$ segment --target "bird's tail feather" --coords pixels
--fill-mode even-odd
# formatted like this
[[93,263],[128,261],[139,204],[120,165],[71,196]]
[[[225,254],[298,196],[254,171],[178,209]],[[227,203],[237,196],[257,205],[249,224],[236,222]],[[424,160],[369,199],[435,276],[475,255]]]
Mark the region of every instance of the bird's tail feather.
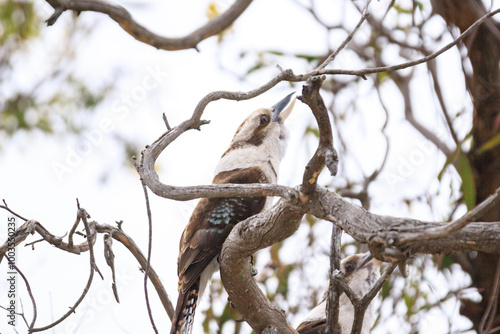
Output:
[[199,278],[186,293],[179,292],[176,309],[172,323],[171,334],[189,334],[192,332],[194,316],[195,315],[196,307],[199,296]]

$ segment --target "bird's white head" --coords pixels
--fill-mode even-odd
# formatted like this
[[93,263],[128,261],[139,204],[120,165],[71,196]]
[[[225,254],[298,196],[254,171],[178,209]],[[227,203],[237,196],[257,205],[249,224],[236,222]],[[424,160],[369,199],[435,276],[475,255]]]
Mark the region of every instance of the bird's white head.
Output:
[[368,293],[380,276],[380,267],[382,262],[374,258],[368,251],[367,253],[355,254],[344,259],[341,264],[341,270],[344,274],[344,278],[353,291],[360,297],[361,297]]
[[[343,274],[345,280],[353,291],[358,297],[362,297],[371,290],[375,283],[380,278],[380,267],[382,262],[372,257],[370,253],[362,253],[349,256],[342,260],[340,268]],[[301,334],[322,333],[326,331],[326,300],[328,295],[329,283],[327,285],[322,298],[319,304],[309,312],[302,323],[297,327],[297,331]],[[343,333],[350,333],[354,318],[354,309],[352,304],[345,293],[340,296],[339,308],[340,306],[339,323]],[[373,315],[373,307],[371,303],[365,313],[364,323],[360,334],[367,334],[371,327]]]
[[231,142],[230,146],[223,155],[216,170],[216,173],[238,169],[259,166],[263,167],[268,164],[277,174],[280,162],[285,152],[286,146],[287,132],[284,125],[284,121],[289,115],[294,106],[295,98],[292,93],[270,108],[262,108],[255,111],[246,118],[238,128]]

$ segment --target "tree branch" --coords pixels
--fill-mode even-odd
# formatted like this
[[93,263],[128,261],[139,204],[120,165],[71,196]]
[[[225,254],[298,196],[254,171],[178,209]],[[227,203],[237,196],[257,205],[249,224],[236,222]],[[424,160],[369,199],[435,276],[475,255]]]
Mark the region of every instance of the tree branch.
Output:
[[326,306],[327,334],[332,334],[341,333],[339,322],[339,311],[340,297],[342,293],[341,287],[337,284],[336,285],[335,277],[341,269],[341,263],[340,259],[341,251],[341,243],[342,231],[337,225],[333,225],[332,229],[330,259],[330,269],[331,267],[327,302]]
[[141,179],[141,183],[143,190],[144,194],[146,203],[146,208],[148,220],[148,242],[147,259],[145,271],[144,276],[144,289],[147,309],[149,318],[152,326],[155,333],[158,334],[158,330],[156,327],[153,317],[150,305],[148,292],[147,285],[150,268],[151,255],[152,247],[152,217],[147,188],[144,182]]
[[[68,244],[62,241],[62,238],[56,237],[48,231],[38,222],[34,220],[29,220],[17,229],[14,237],[16,246],[22,242],[31,234],[38,233],[45,241],[59,249],[75,254],[80,254],[89,250],[89,246],[88,241],[85,241],[81,244],[75,245],[71,248]],[[91,232],[91,239],[87,235],[87,240],[91,240],[96,241],[95,233],[104,233],[108,234],[114,239],[118,241],[126,247],[139,263],[142,269],[146,270],[147,264],[147,260],[133,239],[120,229],[106,224],[99,224],[93,221],[89,225]],[[151,265],[148,274],[148,276],[155,289],[166,312],[170,319],[174,316],[174,309],[166,291],[160,279]],[[9,248],[8,242],[5,242],[0,248],[0,262]],[[6,209],[3,205],[0,208]]]
[[258,333],[262,333],[266,329],[273,330],[277,333],[290,334],[295,332],[286,321],[284,312],[269,302],[256,283],[251,274],[251,267],[249,257],[255,252],[287,238],[297,230],[301,222],[301,218],[304,213],[298,205],[281,199],[273,208],[251,217],[235,226],[224,243],[220,256],[221,279],[232,303],[243,316],[244,320]]
[[312,111],[316,119],[319,130],[319,144],[315,153],[305,168],[301,189],[301,193],[308,195],[313,191],[317,184],[317,180],[320,173],[326,164],[332,176],[337,174],[338,156],[333,146],[333,138],[330,120],[329,121],[328,112],[319,93],[320,87],[326,76],[320,77],[313,77],[308,80],[306,85],[303,86],[302,95],[299,99],[308,105]]
[[46,330],[53,327],[57,325],[63,321],[68,317],[75,312],[76,308],[78,307],[85,297],[90,288],[91,284],[93,280],[94,273],[97,269],[93,250],[93,245],[96,239],[95,236],[95,232],[92,231],[90,226],[87,220],[88,215],[86,211],[78,206],[78,210],[77,213],[78,219],[82,220],[85,227],[86,232],[87,236],[87,241],[89,252],[90,271],[86,286],[85,287],[80,296],[73,306],[62,316],[57,320],[45,326],[36,328],[31,328],[29,332],[38,332]]
[[[337,194],[318,186],[315,193],[309,197],[304,209],[318,218],[330,221],[341,227],[346,232],[359,242],[368,243],[370,250],[375,257],[390,262],[398,262],[407,258],[408,254],[421,253],[447,253],[476,250],[491,253],[500,253],[500,222],[492,222],[484,223],[480,222],[470,223],[462,229],[441,236],[437,239],[430,238],[427,231],[435,231],[443,228],[443,222],[427,222],[414,219],[385,216],[378,215],[368,212],[362,208],[345,200]],[[481,213],[475,212],[475,216]]]
[[[142,253],[137,245],[131,237],[127,235],[124,231],[106,224],[97,224],[96,229],[98,233],[108,233],[116,240],[123,244],[132,254],[139,263],[142,269],[146,271],[147,263],[147,259]],[[175,311],[166,291],[159,277],[151,265],[148,272],[148,276],[155,289],[166,312],[169,318],[172,319]]]
[[370,291],[364,296],[356,303],[353,302],[354,308],[355,310],[354,315],[354,319],[352,329],[352,333],[360,333],[363,326],[364,316],[368,307],[377,294],[380,290],[385,282],[390,276],[393,272],[397,265],[396,263],[390,263],[381,276],[377,281]]
[[142,160],[138,169],[141,177],[149,188],[157,195],[166,198],[178,200],[188,200],[203,197],[260,196],[280,196],[284,198],[294,200],[299,194],[291,188],[278,185],[235,185],[231,184],[188,187],[166,185],[159,181],[159,177],[154,168],[155,161],[164,149],[184,132],[191,129],[197,129],[208,122],[200,120],[204,110],[209,103],[221,99],[240,101],[252,98],[261,94],[283,81],[296,82],[305,81],[312,77],[325,74],[330,75],[338,74],[359,76],[363,77],[367,74],[396,71],[424,63],[437,57],[457,44],[474,31],[484,22],[491,17],[499,13],[499,9],[484,15],[452,42],[425,57],[396,65],[354,70],[323,69],[317,68],[305,74],[294,75],[292,69],[284,70],[263,85],[253,90],[246,92],[216,91],[208,94],[200,100],[193,113],[191,118],[168,131],[142,152]]
[[209,37],[219,34],[226,29],[245,11],[253,0],[238,0],[229,8],[223,13],[189,34],[185,36],[176,38],[163,37],[152,32],[134,20],[129,12],[121,6],[98,0],[46,0],[55,10],[54,14],[46,21],[49,26],[54,24],[62,13],[67,10],[72,10],[76,12],[90,11],[102,13],[107,15],[113,20],[119,24],[121,28],[137,40],[141,42],[152,46],[156,48],[170,51],[188,49],[192,48],[197,49],[197,44]]
[[25,275],[19,269],[14,263],[9,262],[9,266],[12,266],[15,270],[22,278],[25,283],[27,291],[32,303],[33,309],[33,315],[32,320],[28,327],[28,332],[30,332],[33,328],[35,324],[37,316],[37,308],[35,299],[32,292],[31,287]]

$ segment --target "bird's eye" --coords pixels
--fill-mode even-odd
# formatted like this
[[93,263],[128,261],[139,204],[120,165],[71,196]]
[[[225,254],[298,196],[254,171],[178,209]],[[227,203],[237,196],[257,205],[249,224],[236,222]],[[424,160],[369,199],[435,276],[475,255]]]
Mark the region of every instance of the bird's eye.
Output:
[[353,262],[347,262],[345,266],[345,270],[346,274],[350,273],[351,272],[355,269],[355,263]]
[[259,120],[260,124],[261,125],[263,126],[268,124],[270,120],[269,116],[267,115],[261,115]]

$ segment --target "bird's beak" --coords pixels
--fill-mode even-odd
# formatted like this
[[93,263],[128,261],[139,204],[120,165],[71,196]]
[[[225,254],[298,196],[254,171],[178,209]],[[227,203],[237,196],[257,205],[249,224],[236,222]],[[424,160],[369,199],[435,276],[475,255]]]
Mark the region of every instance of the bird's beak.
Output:
[[273,115],[272,120],[275,122],[281,123],[287,118],[294,106],[296,98],[292,95],[296,94],[293,92],[277,103],[275,105],[271,107]]
[[356,271],[357,271],[363,268],[368,265],[368,263],[372,262],[372,260],[377,261],[379,260],[375,259],[374,259],[372,254],[368,252],[367,252],[365,256],[361,261],[356,269]]

